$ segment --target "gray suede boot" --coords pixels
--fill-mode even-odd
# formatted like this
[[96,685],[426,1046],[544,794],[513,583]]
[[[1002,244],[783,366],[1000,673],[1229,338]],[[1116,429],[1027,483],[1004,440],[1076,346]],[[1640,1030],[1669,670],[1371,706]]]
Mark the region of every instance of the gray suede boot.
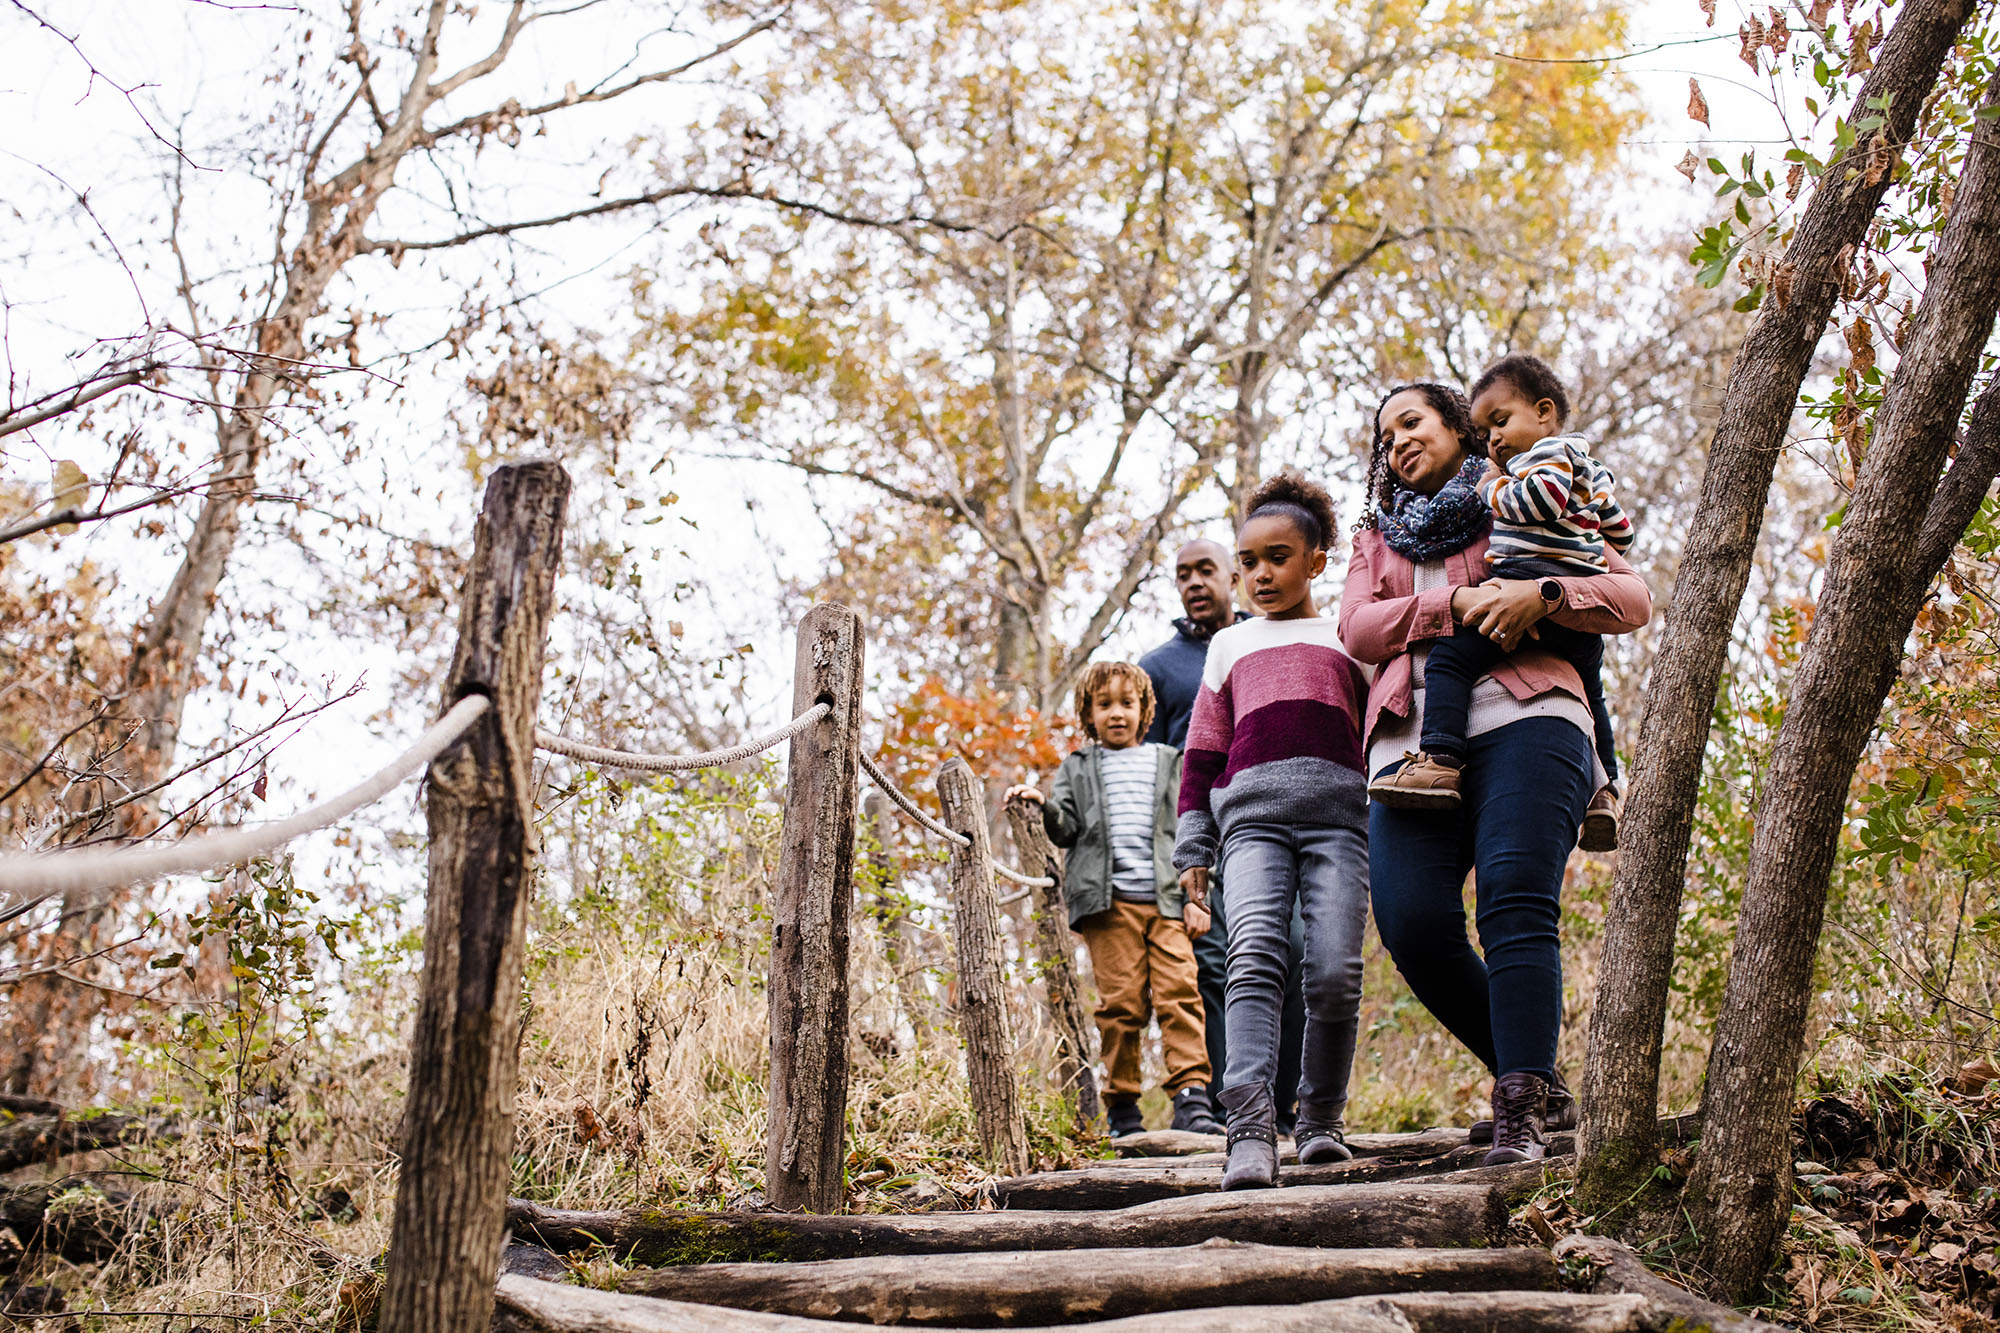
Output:
[[1353,1154],[1345,1142],[1343,1117],[1344,1103],[1320,1103],[1301,1100],[1298,1107],[1298,1117],[1294,1136],[1300,1164],[1307,1165],[1351,1160]]
[[1228,1154],[1221,1185],[1223,1190],[1273,1187],[1276,1182],[1278,1165],[1275,1103],[1271,1085],[1260,1082],[1240,1085],[1223,1090],[1218,1097],[1226,1113]]

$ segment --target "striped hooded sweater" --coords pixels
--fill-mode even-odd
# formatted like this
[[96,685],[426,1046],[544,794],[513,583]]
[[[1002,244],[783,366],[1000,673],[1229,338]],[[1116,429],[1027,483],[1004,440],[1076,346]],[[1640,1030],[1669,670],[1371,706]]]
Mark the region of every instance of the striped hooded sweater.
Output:
[[1178,869],[1215,865],[1222,832],[1241,821],[1324,827],[1366,828],[1366,803],[1361,721],[1365,716],[1368,685],[1359,666],[1342,650],[1335,619],[1315,617],[1285,620],[1253,619],[1219,631],[1212,639],[1187,736],[1173,865]]

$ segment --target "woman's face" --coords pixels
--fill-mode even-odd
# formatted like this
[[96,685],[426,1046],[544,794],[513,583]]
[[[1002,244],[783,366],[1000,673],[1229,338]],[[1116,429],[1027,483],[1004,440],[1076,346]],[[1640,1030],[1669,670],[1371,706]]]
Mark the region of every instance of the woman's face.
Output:
[[1406,487],[1421,494],[1434,495],[1463,467],[1467,452],[1456,431],[1452,430],[1420,391],[1412,389],[1397,393],[1382,406],[1377,425],[1386,445],[1390,469]]

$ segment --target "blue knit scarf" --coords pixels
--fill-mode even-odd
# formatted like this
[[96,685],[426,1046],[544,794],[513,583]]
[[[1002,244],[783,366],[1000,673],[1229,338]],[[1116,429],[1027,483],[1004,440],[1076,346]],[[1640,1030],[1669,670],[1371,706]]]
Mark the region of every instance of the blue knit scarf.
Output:
[[1425,495],[1398,486],[1388,508],[1379,512],[1378,526],[1388,547],[1415,563],[1426,563],[1463,550],[1490,530],[1491,512],[1477,493],[1476,484],[1486,465],[1486,457],[1475,454],[1468,457],[1459,472],[1434,495]]

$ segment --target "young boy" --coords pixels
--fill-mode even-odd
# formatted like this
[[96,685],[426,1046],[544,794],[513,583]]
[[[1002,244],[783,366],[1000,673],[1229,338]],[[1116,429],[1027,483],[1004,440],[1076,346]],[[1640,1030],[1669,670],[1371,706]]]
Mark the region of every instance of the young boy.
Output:
[[[1489,460],[1478,490],[1494,519],[1487,558],[1492,578],[1541,580],[1544,601],[1555,605],[1563,594],[1557,579],[1606,572],[1606,546],[1623,554],[1633,544],[1633,525],[1614,496],[1612,473],[1590,454],[1588,440],[1562,431],[1569,412],[1568,396],[1553,370],[1538,357],[1515,353],[1493,364],[1472,385],[1471,416],[1486,443]],[[1459,803],[1458,770],[1463,766],[1472,686],[1507,655],[1499,645],[1475,629],[1461,626],[1451,638],[1435,641],[1426,659],[1422,750],[1410,763],[1370,784],[1369,797],[1391,808],[1455,809]],[[1535,646],[1561,655],[1578,671],[1593,720],[1596,748],[1608,780],[1585,810],[1580,846],[1593,852],[1617,847],[1616,753],[1601,681],[1603,639],[1542,621],[1535,626]]]
[[1068,849],[1064,887],[1071,925],[1086,940],[1100,996],[1096,1017],[1108,1080],[1106,1103],[1110,1131],[1115,1138],[1143,1130],[1139,1109],[1141,1045],[1151,1016],[1158,1014],[1175,1129],[1221,1134],[1206,1092],[1210,1073],[1192,943],[1183,922],[1184,901],[1172,863],[1182,756],[1173,747],[1142,742],[1156,705],[1149,678],[1135,663],[1092,663],[1075,689],[1075,707],[1089,744],[1064,759],[1045,798],[1034,788],[1014,788],[1007,793],[1043,803],[1044,825],[1053,843]]

